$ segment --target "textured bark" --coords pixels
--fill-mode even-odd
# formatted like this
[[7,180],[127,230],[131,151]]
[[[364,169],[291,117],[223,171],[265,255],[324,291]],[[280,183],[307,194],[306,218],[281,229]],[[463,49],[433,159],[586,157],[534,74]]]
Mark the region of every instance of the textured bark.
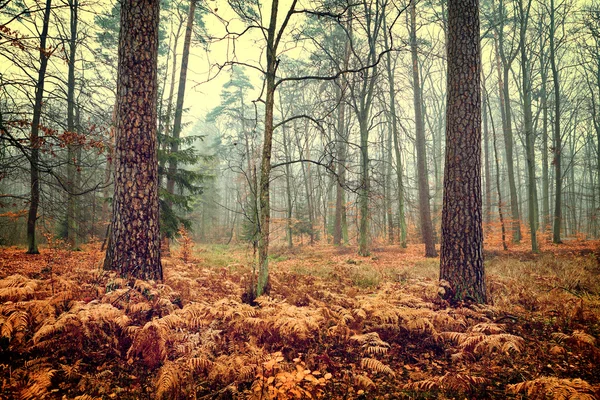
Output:
[[479,27],[478,0],[448,0],[448,25],[447,58],[448,62],[447,87],[446,157],[445,162],[440,273],[440,279],[445,280],[451,285],[453,300],[471,299],[478,302],[486,302],[486,296],[483,251],[481,180],[481,99],[480,82],[481,62],[479,42]]
[[49,21],[51,10],[51,0],[47,0],[45,4],[43,23],[42,31],[40,35],[40,49],[39,53],[40,61],[40,66],[38,72],[38,79],[36,85],[36,92],[33,112],[32,127],[30,139],[31,147],[30,170],[31,196],[28,215],[27,226],[27,230],[28,254],[39,254],[36,238],[36,231],[37,212],[39,205],[40,194],[39,171],[39,132],[46,71],[49,55],[46,48],[46,43],[48,32]]
[[105,269],[118,271],[122,276],[161,280],[163,276],[160,260],[159,204],[158,199],[157,125],[157,69],[159,0],[124,0],[121,7],[121,30],[119,42],[119,57],[117,89],[115,164],[115,191],[113,201],[112,230],[104,265]]
[[416,33],[416,7],[414,1],[411,6],[411,24],[410,35],[412,66],[414,111],[415,115],[416,141],[418,180],[419,210],[422,240],[425,245],[425,257],[437,257],[434,238],[433,227],[431,215],[428,174],[427,169],[427,161],[425,135],[422,108],[421,90],[418,63]]

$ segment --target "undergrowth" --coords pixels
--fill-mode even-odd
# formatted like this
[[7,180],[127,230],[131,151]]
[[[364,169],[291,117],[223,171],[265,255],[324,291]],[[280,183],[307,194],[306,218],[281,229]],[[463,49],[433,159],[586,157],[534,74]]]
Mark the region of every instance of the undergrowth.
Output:
[[486,261],[490,304],[451,307],[437,296],[436,262],[419,257],[419,249],[383,248],[367,259],[332,247],[313,247],[307,252],[279,250],[273,261],[271,297],[259,297],[255,308],[240,301],[250,278],[252,252],[242,248],[203,247],[186,244],[179,258],[164,259],[165,282],[128,281],[99,269],[101,255],[96,245],[75,254],[54,246],[38,256],[25,256],[20,249],[3,249],[0,253],[0,393],[7,399],[144,399],[208,398],[271,399],[471,398],[594,399],[600,395],[600,324],[600,269],[594,254],[546,254],[526,258],[503,255]]

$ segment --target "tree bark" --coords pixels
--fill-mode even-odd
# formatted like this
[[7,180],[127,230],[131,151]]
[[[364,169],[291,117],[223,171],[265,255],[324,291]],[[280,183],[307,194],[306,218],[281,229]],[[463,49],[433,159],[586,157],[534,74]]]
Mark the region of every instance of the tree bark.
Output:
[[[76,213],[77,207],[77,200],[74,194],[77,190],[76,179],[77,181],[77,143],[70,141],[67,145],[67,182],[69,189],[69,193],[67,193],[67,202],[66,225],[67,230],[66,239],[71,249],[76,249],[78,246]],[[67,131],[71,134],[76,131],[75,122],[75,61],[77,38],[78,14],[78,0],[69,0],[70,16],[70,30],[68,64],[67,99]]]
[[519,0],[520,27],[519,32],[521,60],[521,69],[523,100],[523,117],[526,145],[527,174],[528,178],[527,190],[528,194],[528,215],[530,228],[531,248],[532,252],[537,253],[539,250],[537,240],[537,221],[536,214],[537,191],[535,173],[535,163],[534,140],[531,92],[531,82],[529,74],[529,67],[526,38],[527,24],[531,4],[531,0],[524,6],[524,0]]
[[469,299],[481,303],[486,302],[486,294],[483,258],[482,209],[481,186],[481,90],[480,86],[481,64],[479,41],[479,27],[478,0],[448,0],[448,25],[447,58],[448,62],[447,87],[446,157],[445,162],[440,269],[440,279],[447,281],[451,288],[451,296],[453,300]]
[[47,65],[50,54],[46,48],[46,44],[48,32],[51,9],[51,0],[46,0],[44,12],[42,31],[40,35],[40,49],[39,53],[40,61],[34,106],[30,141],[31,145],[30,172],[31,197],[28,214],[27,229],[28,254],[39,254],[36,238],[36,231],[37,212],[39,205],[40,194],[39,171],[39,145],[40,147],[39,133],[42,105],[43,107],[43,96]]
[[[398,224],[400,245],[403,249],[407,247],[407,230],[404,206],[404,192],[403,173],[399,135],[398,124],[396,112],[395,85],[395,79],[392,66],[391,51],[386,54],[386,65],[389,88],[391,129],[394,145],[394,150],[396,161],[396,177],[398,188]],[[386,49],[388,46],[388,37],[384,35]],[[387,31],[387,25],[383,28]]]
[[160,258],[159,204],[158,199],[157,125],[157,71],[159,7],[159,0],[123,0],[121,7],[121,29],[119,41],[119,57],[117,89],[115,168],[115,191],[113,201],[112,230],[104,265],[105,269],[118,271],[121,276],[147,279],[162,280],[163,274]]
[[427,162],[426,147],[423,116],[422,113],[422,103],[418,64],[416,30],[416,7],[414,1],[410,8],[411,19],[410,40],[412,65],[413,87],[413,96],[415,113],[416,145],[418,177],[419,209],[422,240],[425,245],[425,257],[437,257],[435,246],[433,228],[431,217],[428,174],[427,169]]
[[272,3],[269,26],[267,32],[267,43],[266,56],[267,66],[265,80],[265,122],[260,177],[258,202],[259,206],[259,227],[258,250],[258,263],[259,267],[254,296],[258,297],[269,292],[269,279],[268,256],[270,220],[270,183],[272,140],[274,127],[273,122],[273,117],[275,86],[275,73],[277,66],[276,29],[279,0],[273,0]]
[[[169,163],[167,178],[167,192],[172,195],[175,193],[175,177],[177,170],[178,162],[175,156],[179,149],[179,140],[181,132],[182,118],[186,83],[189,57],[195,10],[196,4],[196,0],[190,0],[188,17],[184,39],[179,81],[174,120],[173,133],[171,143]],[[168,201],[169,208],[173,206],[172,201]]]
[[554,176],[555,180],[555,203],[553,231],[553,242],[557,244],[561,243],[562,205],[562,173],[561,158],[562,145],[560,113],[560,108],[561,104],[560,97],[560,85],[555,50],[555,15],[554,0],[550,0],[550,24],[549,41],[550,53],[549,55],[553,79],[554,91],[554,114],[553,151],[554,154],[553,163],[555,170]]

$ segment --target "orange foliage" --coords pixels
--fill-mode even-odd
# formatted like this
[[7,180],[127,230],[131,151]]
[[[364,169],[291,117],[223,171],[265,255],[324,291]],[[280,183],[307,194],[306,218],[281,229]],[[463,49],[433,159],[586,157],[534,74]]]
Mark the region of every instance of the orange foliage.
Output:
[[21,248],[0,249],[0,376],[4,398],[221,398],[255,399],[476,398],[504,398],[521,395],[549,399],[558,394],[573,398],[593,398],[599,394],[600,377],[595,368],[600,362],[600,269],[594,253],[599,242],[570,241],[560,246],[546,245],[542,254],[531,256],[524,245],[513,246],[510,251],[487,250],[489,305],[462,304],[454,309],[437,296],[439,260],[423,258],[423,245],[375,247],[370,257],[358,257],[354,248],[318,246],[272,249],[272,297],[259,297],[255,307],[239,301],[251,275],[252,250],[248,248],[201,248],[203,259],[193,259],[193,244],[182,230],[180,258],[163,258],[165,282],[128,281],[101,269],[102,254],[97,243],[72,253],[50,236],[40,255],[26,255]]

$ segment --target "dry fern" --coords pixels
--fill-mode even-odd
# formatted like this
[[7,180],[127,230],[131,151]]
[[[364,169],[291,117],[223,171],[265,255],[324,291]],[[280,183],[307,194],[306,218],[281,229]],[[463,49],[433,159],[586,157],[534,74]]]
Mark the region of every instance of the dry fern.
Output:
[[537,379],[523,382],[513,385],[508,385],[507,392],[513,394],[525,394],[529,399],[538,400],[552,399],[559,400],[596,400],[593,388],[590,384],[583,380],[579,379],[561,379],[554,377],[542,377]]
[[0,302],[13,301],[21,301],[26,300],[32,297],[39,286],[37,282],[19,274],[15,274],[0,280]]
[[361,366],[363,369],[367,369],[375,373],[383,373],[394,377],[395,375],[394,371],[388,366],[376,359],[372,358],[363,358],[361,361]]
[[596,342],[596,338],[595,337],[584,332],[579,330],[576,330],[570,335],[558,332],[551,335],[558,343],[568,342],[572,343],[578,346],[595,346]]
[[381,355],[386,354],[390,347],[388,343],[380,339],[378,332],[371,332],[364,334],[351,336],[350,339],[359,343],[361,347],[367,354],[372,355]]
[[178,398],[180,394],[181,390],[182,372],[180,368],[175,362],[167,361],[159,370],[156,388],[156,397],[159,399]]
[[404,385],[405,390],[422,391],[428,392],[433,391],[465,393],[474,390],[489,381],[482,377],[463,374],[446,373],[446,375],[434,377],[416,382],[412,382]]

